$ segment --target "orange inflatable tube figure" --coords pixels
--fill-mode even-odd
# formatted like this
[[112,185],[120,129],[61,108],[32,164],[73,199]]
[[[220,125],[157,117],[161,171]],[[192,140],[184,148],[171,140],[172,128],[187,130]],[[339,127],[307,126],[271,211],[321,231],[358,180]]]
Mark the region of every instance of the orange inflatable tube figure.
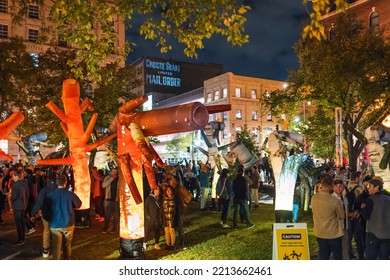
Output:
[[[21,140],[21,138],[17,137],[10,136],[9,133],[13,130],[24,121],[24,115],[20,112],[18,111],[13,113],[10,117],[5,120],[4,122],[0,123],[0,140],[4,139],[9,140]],[[14,159],[13,158],[0,149],[0,156],[8,161],[12,161]]]
[[[69,140],[70,157],[66,158],[43,160],[38,160],[37,163],[41,165],[54,165],[71,164],[73,168],[75,184],[74,192],[78,195],[82,202],[81,210],[90,208],[90,179],[87,155],[87,152],[107,142],[116,137],[116,135],[114,134],[90,145],[87,144],[97,119],[98,114],[95,113],[89,123],[85,131],[83,125],[81,115],[87,108],[92,111],[93,107],[91,102],[87,97],[80,105],[80,92],[79,83],[73,79],[68,79],[63,82],[62,100],[64,107],[64,113],[52,102],[47,103],[46,105],[61,121],[61,126],[63,129]],[[85,218],[89,220],[89,217]]]

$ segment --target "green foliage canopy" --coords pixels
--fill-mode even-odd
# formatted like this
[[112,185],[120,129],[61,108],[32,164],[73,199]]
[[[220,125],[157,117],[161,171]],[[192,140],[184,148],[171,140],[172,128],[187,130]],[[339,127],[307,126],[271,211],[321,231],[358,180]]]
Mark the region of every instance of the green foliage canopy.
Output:
[[[343,111],[343,135],[348,147],[349,162],[352,169],[356,169],[356,160],[365,144],[365,137],[361,134],[366,128],[390,113],[390,67],[390,46],[385,40],[382,33],[375,33],[364,27],[352,14],[346,13],[339,16],[334,28],[332,40],[323,40],[319,41],[315,39],[301,40],[296,44],[295,49],[298,55],[300,66],[298,70],[290,72],[288,80],[290,86],[284,91],[272,92],[267,102],[274,113],[284,113],[289,112],[292,105],[302,106],[302,100],[314,101],[324,111],[315,114],[317,118],[327,117],[329,121],[333,119],[335,107],[341,107]],[[353,136],[358,138],[354,141]]]
[[[249,36],[245,32],[246,13],[252,10],[250,6],[241,4],[241,1],[233,0],[149,0],[145,1],[131,0],[109,0],[105,1],[95,0],[59,0],[55,1],[35,0],[14,0],[13,19],[16,24],[22,22],[28,13],[29,4],[33,4],[49,11],[49,17],[45,22],[40,31],[40,42],[46,42],[57,41],[59,35],[68,45],[77,47],[77,60],[69,61],[73,72],[78,80],[88,76],[100,81],[99,63],[113,52],[124,55],[135,47],[131,41],[123,49],[113,47],[119,36],[114,27],[115,21],[123,21],[129,30],[138,33],[146,39],[155,41],[162,54],[172,50],[173,43],[177,42],[182,45],[184,54],[189,57],[197,57],[197,52],[204,48],[204,41],[215,35],[222,35],[234,46],[240,46],[249,41]],[[330,0],[303,0],[303,4],[308,7],[311,20],[310,24],[304,29],[303,36],[320,39],[325,37],[324,27],[321,22],[321,13],[328,10],[330,6]],[[142,16],[144,20],[139,29],[135,31],[132,24],[136,15]],[[345,8],[347,0],[335,0],[335,5],[339,8]],[[85,62],[87,72],[79,65],[78,61]],[[101,30],[100,34],[95,33],[97,29]]]

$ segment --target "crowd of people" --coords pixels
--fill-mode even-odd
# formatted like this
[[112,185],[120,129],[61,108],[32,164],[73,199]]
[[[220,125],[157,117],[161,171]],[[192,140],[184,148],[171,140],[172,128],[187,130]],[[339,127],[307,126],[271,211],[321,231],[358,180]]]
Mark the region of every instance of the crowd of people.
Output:
[[[3,210],[6,210],[13,215],[17,234],[17,238],[13,244],[17,246],[25,245],[25,237],[35,233],[35,227],[38,219],[42,220],[43,227],[42,252],[44,258],[48,258],[51,250],[52,259],[71,259],[71,246],[75,225],[75,209],[80,208],[82,203],[78,196],[73,191],[73,184],[71,181],[71,168],[66,168],[60,173],[56,170],[51,170],[46,174],[42,169],[31,166],[24,166],[18,163],[14,164],[4,164],[1,170],[1,189],[3,205],[0,205],[0,218]],[[0,222],[4,222],[1,217]]]
[[[237,230],[241,228],[253,228],[255,225],[251,218],[250,211],[259,208],[259,195],[264,189],[264,184],[272,184],[274,180],[272,170],[267,172],[263,165],[264,161],[260,161],[247,170],[241,165],[234,168],[223,168],[218,175],[218,181],[213,178],[214,171],[209,163],[187,161],[175,166],[154,167],[158,187],[152,190],[144,179],[144,216],[145,220],[144,251],[150,246],[157,250],[186,249],[184,219],[189,203],[198,203],[200,211],[220,211],[220,224],[222,228]],[[317,183],[311,202],[315,234],[319,244],[319,259],[389,259],[390,221],[390,212],[384,210],[390,206],[390,194],[383,190],[383,181],[378,177],[363,177],[358,171],[342,177],[329,171]],[[44,258],[63,259],[71,259],[71,246],[75,225],[75,210],[81,206],[81,202],[75,193],[71,167],[67,167],[61,172],[54,170],[45,171],[36,167],[4,164],[0,172],[1,187],[0,224],[2,223],[2,210],[13,213],[17,235],[15,246],[23,245],[26,237],[34,233],[37,220],[41,220],[43,225],[42,252]],[[119,187],[118,168],[112,165],[110,169],[105,170],[92,167],[90,171],[91,181],[91,209],[97,223],[101,223],[102,234],[119,232]],[[300,198],[297,191],[294,196],[292,222],[297,222],[300,205]],[[163,235],[165,245],[159,242]]]
[[347,179],[342,177],[327,175],[322,177],[316,187],[316,191],[311,200],[314,226],[313,230],[318,242],[319,250],[318,258],[322,260],[334,259],[339,260],[364,259],[371,260],[375,259],[386,260],[390,259],[390,193],[383,189],[383,180],[379,177],[366,176],[362,177],[360,172],[352,172]]

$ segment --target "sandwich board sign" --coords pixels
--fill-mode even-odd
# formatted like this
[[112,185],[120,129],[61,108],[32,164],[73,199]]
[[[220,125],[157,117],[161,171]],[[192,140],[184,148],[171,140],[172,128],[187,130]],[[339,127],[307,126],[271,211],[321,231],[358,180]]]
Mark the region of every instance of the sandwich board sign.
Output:
[[307,223],[273,223],[273,260],[309,260],[310,258],[308,239],[307,227]]

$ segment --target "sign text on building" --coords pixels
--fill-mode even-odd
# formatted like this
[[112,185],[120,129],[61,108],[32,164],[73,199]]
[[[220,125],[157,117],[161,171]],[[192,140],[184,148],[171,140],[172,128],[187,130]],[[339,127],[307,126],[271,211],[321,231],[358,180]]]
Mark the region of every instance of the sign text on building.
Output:
[[181,71],[181,65],[170,62],[164,61],[157,61],[149,59],[145,59],[145,75],[146,83],[152,85],[172,87],[181,87],[181,78],[178,77]]

